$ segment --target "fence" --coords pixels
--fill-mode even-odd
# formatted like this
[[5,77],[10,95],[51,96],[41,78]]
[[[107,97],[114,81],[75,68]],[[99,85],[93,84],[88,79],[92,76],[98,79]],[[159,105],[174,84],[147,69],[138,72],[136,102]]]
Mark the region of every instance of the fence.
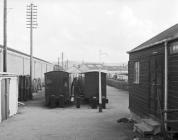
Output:
[[128,90],[128,82],[124,81],[122,81],[111,79],[108,78],[107,81],[107,85],[114,87],[119,89]]
[[[32,98],[32,94],[30,88],[30,81],[31,79],[29,75],[23,75],[19,76],[19,89],[18,87],[19,91],[19,99],[17,100],[21,101],[25,101],[33,99]],[[43,85],[42,84],[44,83],[42,83],[40,78],[36,78],[33,80],[32,87],[32,92],[35,93],[33,92],[38,92],[38,90],[41,90]]]
[[23,75],[19,76],[19,99],[17,100],[22,101],[26,101],[32,99],[32,95],[30,89],[30,76],[26,75],[21,76]]

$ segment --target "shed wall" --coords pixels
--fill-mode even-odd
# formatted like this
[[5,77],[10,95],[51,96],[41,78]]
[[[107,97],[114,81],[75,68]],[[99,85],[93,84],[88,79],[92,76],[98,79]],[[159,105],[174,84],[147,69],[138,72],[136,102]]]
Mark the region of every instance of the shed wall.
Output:
[[8,72],[17,74],[18,75],[22,75],[23,73],[23,57],[21,56],[19,56],[16,54],[8,52],[7,63],[7,68]]
[[1,90],[1,79],[0,81],[0,123],[2,121],[1,108],[1,93],[2,95]]
[[12,116],[16,114],[18,110],[18,80],[17,76],[5,75],[7,76],[1,75],[0,78],[0,123],[2,120],[2,116],[1,111],[2,113],[2,106],[4,111],[5,109],[5,105],[3,108],[1,100],[2,89],[1,91],[2,87],[1,86],[2,80],[7,79],[9,79],[10,83],[9,84],[9,88],[7,89],[8,91],[8,98],[7,105],[8,103],[7,108],[7,113],[9,110],[9,113],[7,117],[8,117]]
[[[15,52],[8,50],[7,53],[7,71],[11,73],[13,73],[19,75],[30,75],[30,60],[29,56],[25,56],[27,55],[21,53]],[[43,83],[44,81],[44,73],[53,70],[53,64],[49,63],[39,59],[34,58],[33,65],[33,77],[34,79],[38,79],[40,78]],[[3,69],[3,53],[1,47],[0,49],[0,70],[2,73]]]
[[[178,53],[172,54],[171,55],[169,50],[168,65],[168,108],[173,109],[178,109]],[[169,114],[168,115],[168,119],[178,120],[178,113],[171,113]],[[176,124],[171,123],[174,128],[176,125],[176,130],[178,127],[177,122]],[[178,41],[175,41],[170,43],[170,46],[176,42],[178,42]]]
[[18,81],[17,77],[12,77],[10,81],[9,97],[9,109],[10,113],[9,116],[11,116],[17,113],[18,109]]
[[[163,77],[162,75],[163,81],[163,90],[164,88],[164,44],[160,44],[151,48],[145,49],[141,51],[130,53],[129,58],[129,65],[128,69],[129,75],[128,74],[129,82],[129,107],[131,111],[142,117],[152,117],[150,114],[149,106],[150,106],[149,102],[150,86],[151,86],[150,79],[151,71],[149,71],[150,68],[151,56],[155,55],[156,53],[162,55],[162,65]],[[170,54],[170,48],[171,44],[176,42],[176,39],[175,41],[169,42],[168,45],[168,109],[178,109],[178,53],[172,54]],[[134,61],[140,61],[140,83],[138,84],[134,84],[133,81]],[[168,119],[174,119],[172,120],[178,119],[178,113],[171,113],[169,114],[168,115]],[[161,91],[162,96],[162,100],[161,104],[163,109],[164,101],[164,90]],[[178,127],[178,125],[171,124],[167,125],[173,127]]]
[[[150,66],[150,60],[151,56],[157,54],[164,55],[164,50],[163,45],[165,44],[161,44],[151,48],[147,49],[133,53],[130,53],[129,58],[128,70],[129,92],[129,107],[131,111],[141,116],[148,116],[150,115],[150,111],[149,106],[150,106],[149,102],[150,88],[150,70],[149,72]],[[135,84],[134,81],[134,62],[135,62],[138,61],[140,62],[140,79],[139,84]]]

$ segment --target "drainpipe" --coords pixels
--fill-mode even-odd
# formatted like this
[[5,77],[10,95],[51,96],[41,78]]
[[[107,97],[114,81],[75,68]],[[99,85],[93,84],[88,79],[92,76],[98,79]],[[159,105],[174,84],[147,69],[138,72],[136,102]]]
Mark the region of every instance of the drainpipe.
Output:
[[[167,111],[168,107],[168,52],[167,41],[165,41],[165,76],[164,80],[165,84],[165,90],[164,88],[165,93],[164,94],[164,110]],[[165,112],[164,115],[164,121],[167,121],[167,112]],[[167,131],[167,123],[165,123],[165,128]]]
[[101,69],[99,67],[99,112],[102,112],[102,90],[101,87],[102,89],[101,84]]

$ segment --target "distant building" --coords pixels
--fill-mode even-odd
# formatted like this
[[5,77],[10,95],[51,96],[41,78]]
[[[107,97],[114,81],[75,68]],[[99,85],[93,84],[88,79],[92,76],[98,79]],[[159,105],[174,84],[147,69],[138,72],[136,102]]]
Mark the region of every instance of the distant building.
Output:
[[106,73],[107,71],[107,75],[109,78],[118,79],[116,80],[121,80],[128,81],[128,65],[114,66],[110,66],[99,63],[84,63],[80,65],[79,65],[78,69],[79,68],[81,72],[91,71],[92,70],[96,70],[100,69],[105,71]]
[[79,66],[79,70],[82,72],[91,71],[89,70],[94,70],[103,69],[103,64],[97,63],[84,63],[80,65]]
[[74,79],[72,78],[78,77],[81,72],[78,67],[74,66],[71,67],[66,70],[66,71],[71,74],[71,78]]
[[63,70],[62,66],[58,65],[54,65],[53,70],[56,71],[62,71]]
[[104,69],[108,71],[108,77],[111,78],[115,79],[116,80],[126,81],[127,83],[128,79],[128,65],[123,65],[119,66],[104,66]]

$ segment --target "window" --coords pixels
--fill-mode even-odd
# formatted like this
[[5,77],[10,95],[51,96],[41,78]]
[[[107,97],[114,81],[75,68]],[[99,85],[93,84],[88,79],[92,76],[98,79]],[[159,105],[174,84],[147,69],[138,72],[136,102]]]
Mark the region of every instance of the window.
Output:
[[178,53],[178,42],[175,42],[171,44],[170,47],[170,54],[173,54]]
[[140,63],[139,62],[135,62],[134,65],[134,81],[132,81],[136,84],[139,84],[139,80],[140,72]]

